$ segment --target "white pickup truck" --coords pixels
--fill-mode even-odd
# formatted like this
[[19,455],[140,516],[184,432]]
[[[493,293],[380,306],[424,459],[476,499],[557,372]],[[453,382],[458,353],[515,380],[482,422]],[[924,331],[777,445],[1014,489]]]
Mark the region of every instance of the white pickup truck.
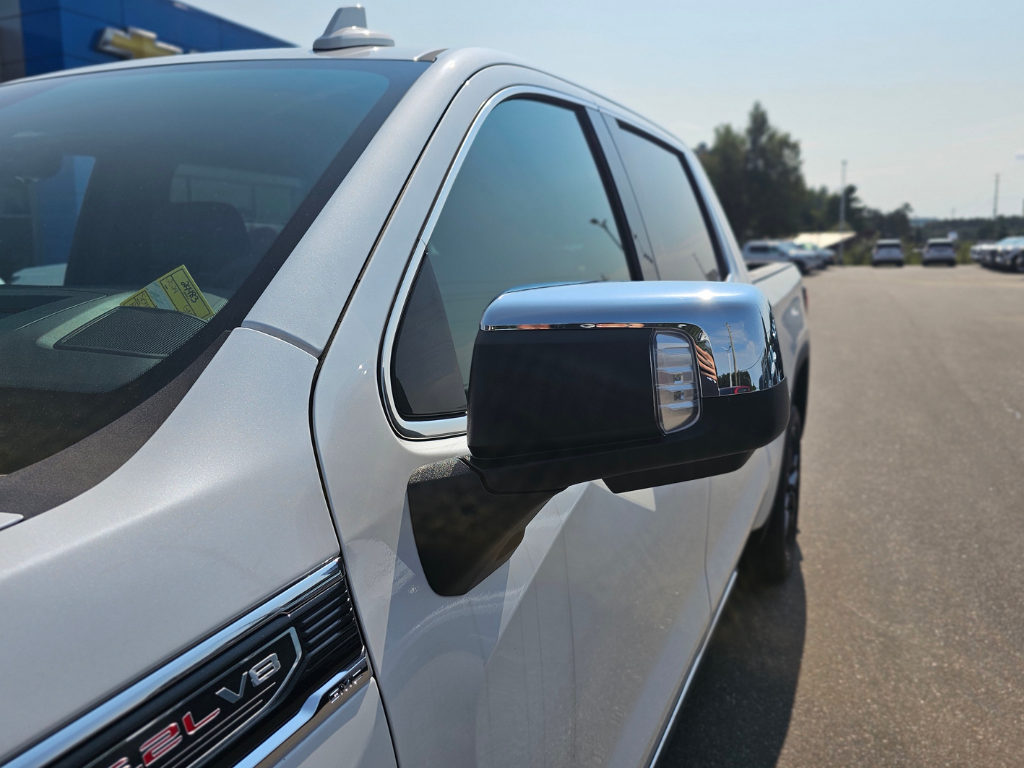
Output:
[[5,204],[0,277],[23,276],[0,287],[0,761],[3,768],[190,768],[194,766],[646,766],[655,762],[742,562],[757,578],[785,579],[795,547],[801,429],[807,406],[809,347],[805,299],[796,267],[778,263],[749,273],[714,193],[691,151],[661,127],[587,90],[493,51],[406,51],[366,28],[361,9],[344,9],[312,48],[188,55],[59,73],[0,86],[0,190]]

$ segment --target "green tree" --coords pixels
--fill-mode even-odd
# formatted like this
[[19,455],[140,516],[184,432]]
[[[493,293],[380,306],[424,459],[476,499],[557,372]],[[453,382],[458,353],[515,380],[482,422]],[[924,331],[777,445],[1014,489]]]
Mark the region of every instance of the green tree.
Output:
[[[700,144],[696,152],[710,179],[735,233],[740,239],[789,237],[801,231],[825,231],[839,229],[840,193],[829,191],[826,187],[808,188],[803,176],[800,143],[771,124],[767,111],[756,101],[749,114],[747,128],[741,133],[728,124],[717,126],[711,146]],[[857,187],[851,184],[845,189],[845,221],[848,229],[870,237],[910,238],[914,235],[909,218],[913,208],[907,203],[888,213],[870,208],[859,198]]]
[[700,145],[697,149],[697,153],[715,189],[724,210],[734,230],[738,235],[747,232],[750,227],[750,210],[747,198],[746,161],[747,149],[746,136],[736,131],[731,125],[725,124],[716,128],[713,146],[709,149],[706,145]]
[[802,211],[806,196],[806,187],[801,168],[800,145],[787,133],[781,132],[771,125],[767,113],[758,101],[749,113],[749,123],[746,131],[747,149],[745,166],[750,204],[750,228],[765,237],[779,237],[794,233],[799,229]]
[[879,237],[890,238],[910,239],[913,233],[909,218],[913,210],[908,202],[888,213],[870,209],[866,211],[864,223],[862,229],[857,231],[866,231],[877,233]]
[[742,134],[728,124],[717,127],[712,145],[698,145],[697,153],[709,176],[735,232],[743,239],[754,237],[781,237],[796,231],[801,225],[807,191],[801,168],[800,144],[787,133],[781,132],[771,124],[767,112],[758,101],[750,111],[747,129]]

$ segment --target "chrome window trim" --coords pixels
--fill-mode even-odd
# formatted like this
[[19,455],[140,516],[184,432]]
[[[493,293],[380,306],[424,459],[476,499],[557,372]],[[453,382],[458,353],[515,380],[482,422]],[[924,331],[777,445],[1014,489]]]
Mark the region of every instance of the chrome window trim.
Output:
[[145,677],[5,763],[1,768],[37,768],[57,758],[126,714],[172,682],[191,671],[266,619],[284,608],[341,571],[340,559],[333,559],[231,624],[173,659]]
[[391,384],[391,361],[399,324],[427,245],[459,171],[485,119],[497,105],[511,98],[524,95],[538,96],[586,108],[597,109],[594,102],[540,86],[521,85],[506,88],[491,96],[482,106],[471,123],[449,168],[419,237],[415,243],[388,320],[382,344],[379,371],[381,388],[387,416],[394,430],[403,438],[417,440],[437,439],[464,435],[467,430],[467,415],[429,420],[417,420],[405,419],[398,413]]

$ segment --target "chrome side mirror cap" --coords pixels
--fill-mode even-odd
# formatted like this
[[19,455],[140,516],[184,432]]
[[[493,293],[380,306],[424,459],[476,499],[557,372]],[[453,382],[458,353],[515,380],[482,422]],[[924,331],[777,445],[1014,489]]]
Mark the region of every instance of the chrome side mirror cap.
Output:
[[521,330],[643,328],[687,336],[692,340],[700,377],[700,395],[705,398],[759,391],[773,387],[784,379],[778,336],[769,302],[758,288],[745,284],[671,281],[654,282],[612,282],[573,284],[517,289],[502,294],[487,308],[481,321],[480,331]]

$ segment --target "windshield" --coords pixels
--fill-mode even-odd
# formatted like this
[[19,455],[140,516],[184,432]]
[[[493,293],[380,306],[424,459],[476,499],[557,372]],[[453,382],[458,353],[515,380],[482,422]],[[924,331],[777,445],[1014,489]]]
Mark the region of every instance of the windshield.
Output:
[[0,87],[0,280],[0,447],[0,474],[7,474],[66,447],[122,415],[178,375],[225,331],[237,326],[405,90],[426,65],[411,62],[287,61],[182,64],[73,75]]

